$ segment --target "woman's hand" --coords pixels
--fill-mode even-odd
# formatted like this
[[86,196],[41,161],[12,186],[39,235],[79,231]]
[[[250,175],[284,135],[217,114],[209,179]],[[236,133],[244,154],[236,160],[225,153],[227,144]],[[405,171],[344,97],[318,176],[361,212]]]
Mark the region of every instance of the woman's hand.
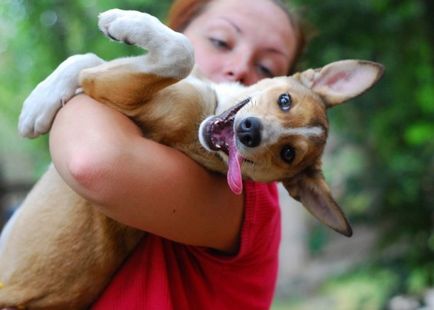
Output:
[[225,177],[209,172],[179,151],[144,138],[136,125],[125,116],[86,96],[82,95],[72,99],[57,115],[50,133],[50,149],[54,164],[62,177],[77,193],[94,203],[104,214],[120,222],[181,243],[209,247],[228,252],[234,252],[237,248],[243,212],[243,196],[236,196],[228,188]]

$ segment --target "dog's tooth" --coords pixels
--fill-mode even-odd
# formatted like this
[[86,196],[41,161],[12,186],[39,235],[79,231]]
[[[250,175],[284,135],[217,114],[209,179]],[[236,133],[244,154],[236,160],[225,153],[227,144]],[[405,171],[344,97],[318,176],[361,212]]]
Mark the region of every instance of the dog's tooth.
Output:
[[224,125],[225,125],[223,120],[219,119],[217,119],[214,124],[216,127],[220,129],[224,127]]

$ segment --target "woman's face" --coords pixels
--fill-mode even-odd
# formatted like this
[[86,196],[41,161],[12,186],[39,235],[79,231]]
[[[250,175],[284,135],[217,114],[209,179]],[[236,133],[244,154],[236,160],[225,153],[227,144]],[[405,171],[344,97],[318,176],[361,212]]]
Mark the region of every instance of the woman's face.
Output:
[[214,82],[235,81],[250,85],[263,78],[288,74],[287,73],[294,59],[296,48],[296,40],[294,30],[285,12],[270,0],[251,0],[247,1],[233,0],[213,0],[203,13],[193,20],[183,33],[191,40],[195,49],[196,63],[203,74]]

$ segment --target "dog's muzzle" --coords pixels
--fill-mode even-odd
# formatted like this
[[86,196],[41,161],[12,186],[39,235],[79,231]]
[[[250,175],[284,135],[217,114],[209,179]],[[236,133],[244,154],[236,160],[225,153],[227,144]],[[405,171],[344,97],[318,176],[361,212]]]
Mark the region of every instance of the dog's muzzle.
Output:
[[[229,146],[235,138],[234,127],[234,120],[237,113],[239,111],[251,100],[249,98],[239,103],[232,108],[227,110],[220,115],[209,118],[205,123],[202,129],[203,140],[211,151],[222,151],[228,154],[229,152]],[[252,142],[256,142],[256,140]]]

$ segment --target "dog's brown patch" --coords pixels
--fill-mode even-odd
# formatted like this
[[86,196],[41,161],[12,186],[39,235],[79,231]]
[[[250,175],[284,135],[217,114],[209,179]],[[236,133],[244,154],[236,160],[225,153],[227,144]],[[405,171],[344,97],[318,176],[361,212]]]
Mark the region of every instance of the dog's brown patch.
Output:
[[178,80],[168,77],[163,77],[152,74],[131,72],[128,68],[119,67],[117,70],[109,70],[103,74],[89,70],[84,70],[81,75],[80,79],[80,83],[85,93],[98,101],[106,104],[116,109],[121,110],[126,114],[132,116],[130,111],[134,111],[137,107],[150,100],[161,90],[172,84],[176,83]]

